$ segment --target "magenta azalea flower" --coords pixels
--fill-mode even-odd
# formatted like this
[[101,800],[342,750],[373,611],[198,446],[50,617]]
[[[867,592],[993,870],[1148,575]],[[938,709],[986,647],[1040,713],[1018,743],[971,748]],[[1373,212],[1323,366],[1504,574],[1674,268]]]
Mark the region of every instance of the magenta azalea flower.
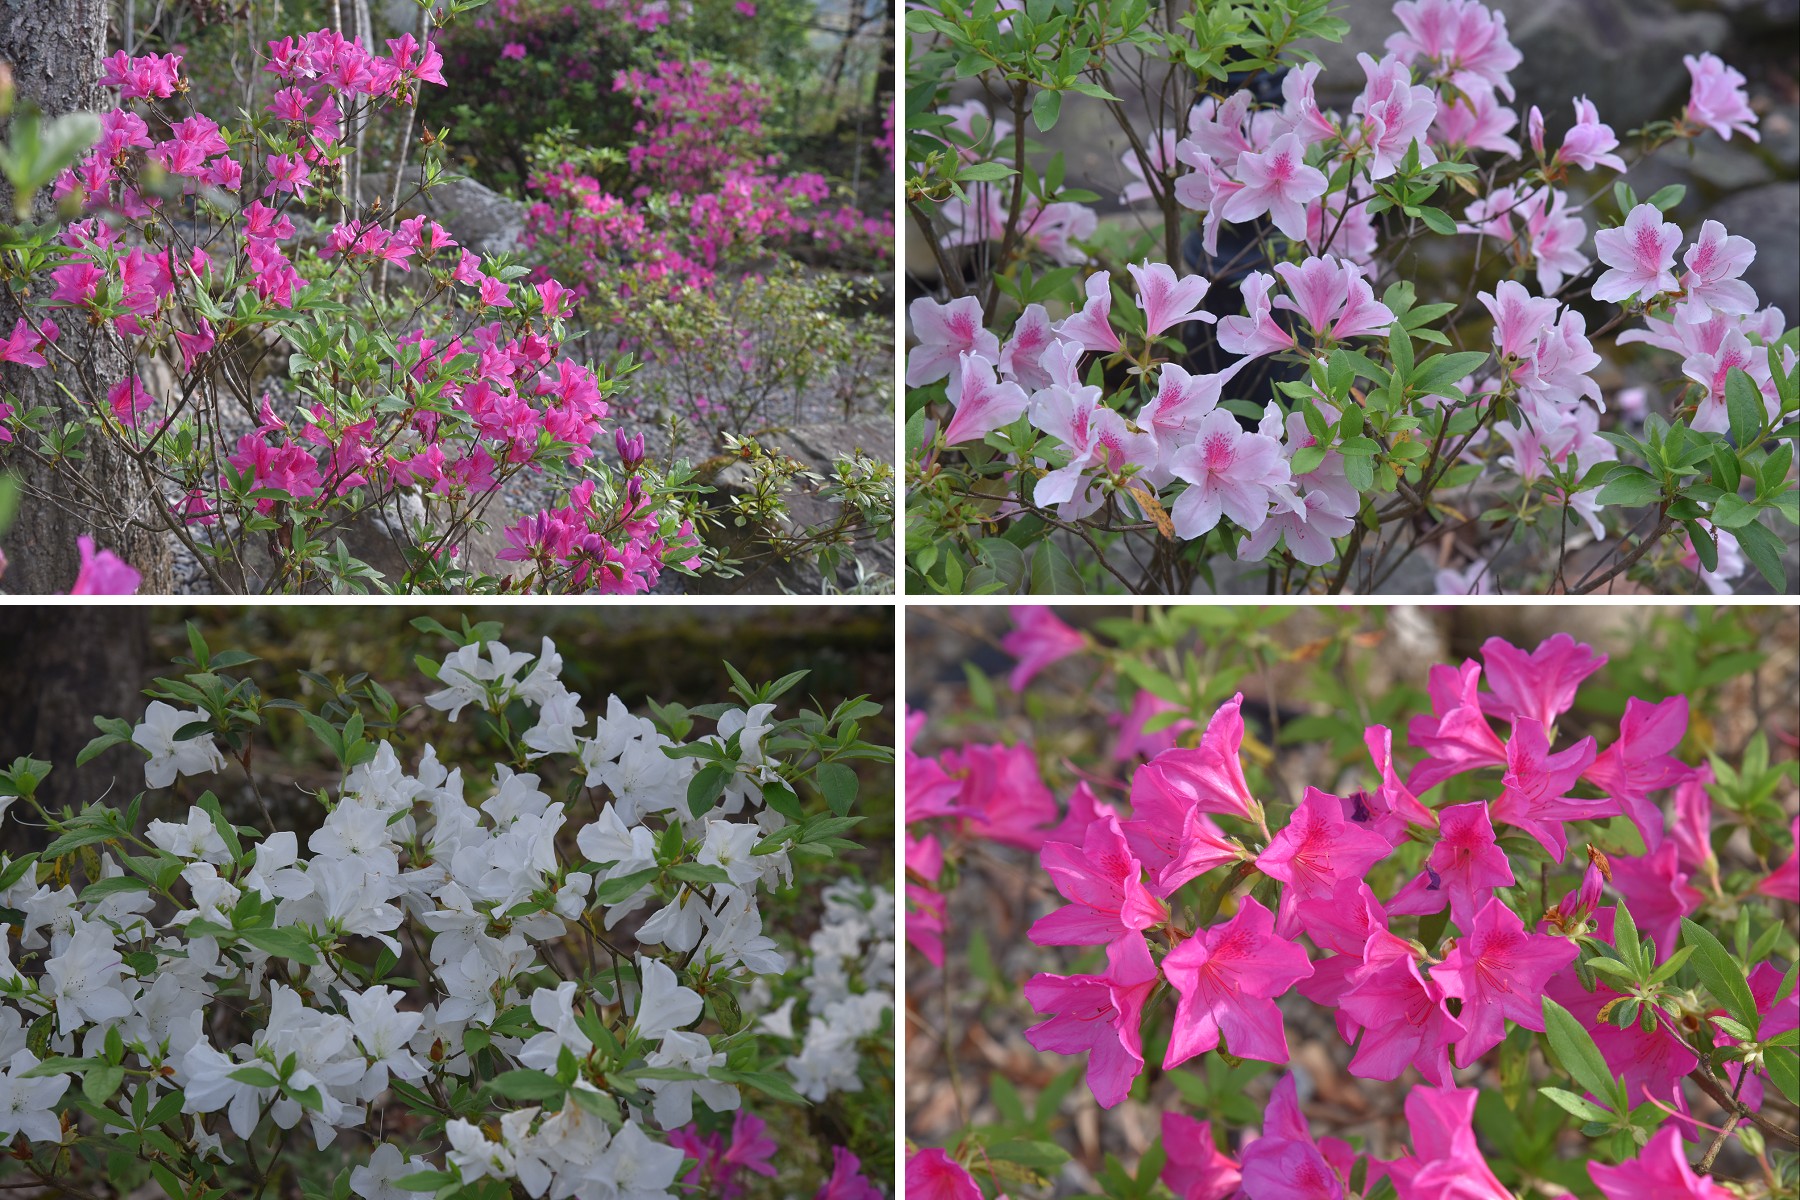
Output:
[[[878,1186],[862,1175],[860,1159],[845,1147],[833,1147],[833,1170],[831,1175],[815,1194],[813,1200],[884,1200],[884,1195]],[[909,1162],[909,1182],[911,1172]]]
[[1177,450],[1170,460],[1171,473],[1190,485],[1175,502],[1170,514],[1177,538],[1196,539],[1217,526],[1222,516],[1228,516],[1248,533],[1257,530],[1267,518],[1270,505],[1280,499],[1291,476],[1288,462],[1277,439],[1242,429],[1233,413],[1217,408],[1200,419],[1193,442]]
[[1244,1147],[1241,1158],[1242,1193],[1257,1200],[1342,1200],[1356,1158],[1348,1145],[1334,1138],[1316,1142],[1299,1107],[1295,1075],[1289,1073],[1276,1083],[1265,1111],[1261,1136]]
[[1665,821],[1661,807],[1649,798],[1650,793],[1676,786],[1692,774],[1692,768],[1671,755],[1684,738],[1688,723],[1688,698],[1677,695],[1654,705],[1633,697],[1627,700],[1619,738],[1595,758],[1585,777],[1621,805],[1623,812],[1634,822],[1649,849],[1654,849],[1663,842]]
[[905,1187],[907,1196],[924,1200],[983,1200],[981,1190],[967,1170],[948,1156],[942,1149],[930,1148],[917,1151],[907,1159]]
[[1616,802],[1576,799],[1567,794],[1595,759],[1595,743],[1591,737],[1553,755],[1544,725],[1536,719],[1522,716],[1514,721],[1513,734],[1506,747],[1507,758],[1502,793],[1493,803],[1489,816],[1497,823],[1515,826],[1536,839],[1560,863],[1566,847],[1565,821],[1606,817],[1618,811]]
[[1521,918],[1498,898],[1489,898],[1468,923],[1458,916],[1457,925],[1465,931],[1431,974],[1447,996],[1461,1000],[1460,1018],[1468,1031],[1457,1044],[1457,1066],[1468,1067],[1505,1038],[1507,1020],[1537,1032],[1543,1029],[1541,997],[1549,981],[1575,960],[1576,946],[1568,939],[1525,931]]
[[1049,840],[1042,851],[1042,867],[1050,874],[1058,891],[1071,902],[1038,919],[1026,935],[1039,945],[1101,945],[1157,926],[1168,920],[1168,909],[1142,884],[1143,864],[1132,854],[1116,816],[1108,812],[1089,825],[1082,846]]
[[1660,1200],[1733,1200],[1735,1193],[1705,1177],[1696,1175],[1688,1163],[1680,1132],[1675,1125],[1669,1123],[1652,1136],[1636,1159],[1616,1165],[1590,1161],[1587,1172],[1607,1200],[1644,1200],[1650,1196]]
[[1412,745],[1429,756],[1414,769],[1406,784],[1415,794],[1427,792],[1443,780],[1468,771],[1503,764],[1506,760],[1506,747],[1499,739],[1483,714],[1479,689],[1481,665],[1469,660],[1459,668],[1437,663],[1428,672],[1427,687],[1433,715],[1413,715],[1407,731]]
[[1087,643],[1084,635],[1060,620],[1052,608],[1036,605],[1016,605],[1009,609],[1013,627],[1001,640],[1002,649],[1019,660],[1008,678],[1014,692],[1022,692],[1034,676],[1047,667],[1084,649]]
[[1498,637],[1489,638],[1482,644],[1481,653],[1490,693],[1481,695],[1482,709],[1490,715],[1510,721],[1523,717],[1534,719],[1547,730],[1554,729],[1557,717],[1572,707],[1579,684],[1606,664],[1608,657],[1562,632],[1548,638],[1529,654]]
[[1054,797],[1043,783],[1032,748],[1028,745],[1011,746],[977,744],[944,750],[940,758],[944,770],[950,775],[963,777],[954,812],[965,819],[968,833],[1032,851],[1042,848],[1045,838],[1044,827],[1057,820],[1058,808]]
[[1429,1081],[1439,1085],[1451,1085],[1448,1047],[1466,1035],[1464,1023],[1447,1012],[1444,989],[1421,974],[1410,942],[1384,931],[1373,933],[1364,952],[1364,964],[1339,1004],[1344,1015],[1363,1029],[1348,1071],[1362,1078],[1396,1080],[1410,1064]]
[[1224,1200],[1237,1192],[1241,1177],[1238,1162],[1218,1150],[1208,1121],[1195,1119],[1179,1113],[1164,1111],[1161,1122],[1163,1142],[1167,1157],[1159,1178],[1181,1200]]
[[1037,1050],[1070,1055],[1088,1053],[1087,1081],[1096,1101],[1105,1109],[1122,1103],[1143,1066],[1140,1024],[1143,1007],[1159,976],[1142,934],[1130,933],[1109,945],[1107,974],[1062,977],[1039,973],[1024,985],[1025,996],[1035,1009],[1050,1018],[1025,1030],[1026,1040]]
[[1245,730],[1241,714],[1242,692],[1218,708],[1209,720],[1197,749],[1172,749],[1160,754],[1133,775],[1130,799],[1134,810],[1140,817],[1148,815],[1154,806],[1172,803],[1183,809],[1196,807],[1200,812],[1226,814],[1254,821],[1258,808],[1248,788],[1239,757]]
[[1513,1195],[1496,1179],[1478,1145],[1472,1124],[1479,1091],[1446,1086],[1411,1088],[1403,1105],[1414,1153],[1387,1165],[1401,1200],[1514,1200]]
[[1679,862],[1679,849],[1673,841],[1664,841],[1656,850],[1641,856],[1611,858],[1613,885],[1628,906],[1639,927],[1656,945],[1659,958],[1667,958],[1679,946],[1682,918],[1698,910],[1704,899],[1702,893],[1688,883],[1689,876]]
[[1276,999],[1314,971],[1303,948],[1273,933],[1273,914],[1253,897],[1247,897],[1231,920],[1198,932],[1166,954],[1161,969],[1180,996],[1163,1069],[1167,1070],[1219,1045],[1222,1035],[1231,1055],[1275,1063],[1288,1062],[1289,1051]]
[[142,581],[141,574],[108,548],[96,550],[94,539],[82,534],[77,538],[81,562],[76,580],[69,595],[134,595]]
[[1660,294],[1677,291],[1680,285],[1674,271],[1675,251],[1683,239],[1679,226],[1662,220],[1660,210],[1646,202],[1632,208],[1623,227],[1599,231],[1594,238],[1599,259],[1610,268],[1597,279],[1591,290],[1595,300],[1622,302],[1634,296],[1647,303]]
[[1478,909],[1492,897],[1495,888],[1513,884],[1514,877],[1507,854],[1498,847],[1486,803],[1479,801],[1445,807],[1439,812],[1441,837],[1425,861],[1424,870],[1396,894],[1389,906],[1391,913],[1414,914],[1441,912],[1447,903],[1459,929],[1469,930]]
[[1392,847],[1383,837],[1346,819],[1340,799],[1309,786],[1286,827],[1277,832],[1255,862],[1262,872],[1285,883],[1278,905],[1277,932],[1288,938],[1299,930],[1295,906],[1303,900],[1328,898],[1342,882],[1362,877],[1373,865],[1386,857]]

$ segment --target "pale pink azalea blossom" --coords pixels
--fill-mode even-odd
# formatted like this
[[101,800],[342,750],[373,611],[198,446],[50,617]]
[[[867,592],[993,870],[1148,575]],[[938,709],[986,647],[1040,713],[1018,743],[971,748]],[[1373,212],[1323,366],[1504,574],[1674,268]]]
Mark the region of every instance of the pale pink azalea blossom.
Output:
[[1317,78],[1323,67],[1317,61],[1294,65],[1282,80],[1283,102],[1282,119],[1289,131],[1298,136],[1304,147],[1332,140],[1339,136],[1337,124],[1319,108],[1314,94]]
[[1051,376],[1041,363],[1043,355],[1056,341],[1048,311],[1043,304],[1026,305],[1014,325],[1011,336],[1002,349],[999,365],[1002,375],[1014,380],[1027,389],[1035,391],[1051,384]]
[[1060,322],[1054,330],[1059,338],[1076,343],[1085,350],[1101,353],[1113,353],[1121,348],[1116,333],[1111,326],[1111,313],[1112,297],[1109,272],[1101,271],[1089,276],[1084,285],[1086,302],[1081,310]]
[[1160,486],[1172,480],[1172,460],[1176,451],[1193,440],[1201,419],[1216,409],[1225,385],[1251,360],[1242,358],[1222,372],[1194,376],[1172,361],[1158,367],[1157,393],[1135,417],[1136,424],[1150,432],[1155,439],[1158,450],[1157,467],[1145,473],[1146,479]]
[[1475,0],[1402,0],[1394,5],[1394,13],[1404,30],[1388,37],[1385,48],[1408,64],[1430,63],[1433,74],[1448,74],[1459,90],[1467,91],[1473,81],[1483,82],[1512,99],[1514,92],[1507,75],[1522,62],[1522,55],[1510,42],[1504,13],[1495,12]]
[[1274,268],[1286,286],[1286,293],[1274,299],[1273,308],[1294,311],[1319,337],[1337,342],[1354,337],[1385,334],[1395,319],[1392,311],[1376,299],[1358,264],[1324,255],[1306,258],[1301,264],[1280,263]]
[[948,395],[956,411],[945,432],[945,442],[950,445],[981,440],[990,433],[1009,425],[1025,413],[1029,402],[1027,394],[1017,383],[999,381],[994,363],[978,354],[962,352],[959,366],[952,378],[953,386]]
[[998,361],[1000,354],[998,338],[982,324],[984,319],[979,299],[967,295],[944,304],[923,296],[908,306],[914,335],[920,343],[909,351],[906,382],[909,387],[917,387],[947,378],[957,369],[962,352],[973,352],[991,361]]
[[1766,418],[1773,421],[1779,412],[1779,402],[1769,367],[1767,349],[1752,344],[1742,332],[1734,329],[1726,332],[1715,352],[1690,355],[1683,363],[1683,375],[1706,388],[1706,394],[1699,399],[1690,427],[1696,431],[1724,433],[1729,429],[1729,415],[1726,394],[1729,372],[1734,368],[1743,370],[1757,387],[1763,398]]
[[1455,98],[1440,106],[1432,126],[1434,141],[1443,146],[1495,152],[1517,160],[1521,154],[1521,146],[1509,133],[1519,124],[1516,112],[1500,104],[1491,85],[1477,80]]
[[1155,339],[1173,326],[1195,320],[1210,323],[1216,319],[1213,314],[1200,311],[1200,306],[1210,286],[1209,281],[1197,274],[1179,278],[1169,265],[1147,262],[1127,266],[1138,286],[1138,303],[1145,316],[1147,338]]
[[1436,572],[1434,579],[1437,595],[1488,595],[1501,594],[1494,579],[1494,573],[1487,559],[1478,557],[1461,570],[1446,567]]
[[1247,532],[1254,532],[1267,518],[1271,504],[1280,501],[1291,471],[1278,441],[1264,435],[1243,430],[1231,412],[1217,408],[1200,419],[1192,442],[1178,450],[1169,462],[1172,474],[1189,485],[1175,502],[1170,514],[1177,537],[1187,540],[1203,536],[1227,516]]
[[[1145,175],[1143,164],[1135,150],[1128,150],[1121,158],[1122,167],[1132,178],[1121,191],[1120,202],[1127,207],[1154,198],[1155,194]],[[1180,136],[1176,130],[1165,129],[1157,131],[1146,147],[1145,154],[1151,169],[1161,175],[1173,174],[1176,163],[1175,149]]]
[[1680,280],[1687,297],[1686,309],[1691,320],[1702,318],[1710,312],[1748,314],[1755,311],[1757,303],[1756,293],[1741,277],[1756,256],[1756,247],[1749,239],[1728,233],[1721,223],[1709,219],[1703,223],[1699,235],[1683,255],[1683,263],[1689,270]]
[[1744,76],[1710,52],[1699,56],[1687,55],[1682,59],[1691,79],[1690,97],[1683,114],[1684,121],[1711,129],[1728,141],[1734,133],[1740,133],[1753,142],[1760,141],[1760,136],[1754,127],[1759,119],[1748,103]]
[[1544,330],[1554,322],[1560,305],[1554,300],[1546,297],[1533,297],[1519,282],[1504,279],[1497,284],[1494,293],[1480,292],[1477,297],[1494,319],[1493,340],[1499,357],[1524,360],[1533,356]]
[[1409,67],[1391,54],[1378,62],[1364,52],[1357,57],[1366,77],[1366,85],[1351,109],[1360,120],[1357,135],[1361,145],[1371,150],[1370,177],[1378,181],[1394,174],[1403,159],[1416,145],[1420,167],[1432,165],[1438,160],[1425,139],[1438,110],[1434,92],[1428,86],[1412,84]]
[[1248,311],[1248,316],[1229,316],[1219,322],[1217,338],[1220,346],[1227,351],[1251,359],[1293,348],[1295,344],[1294,337],[1273,318],[1270,294],[1276,283],[1274,276],[1258,271],[1247,276],[1239,287]]
[[1621,302],[1635,296],[1645,303],[1662,294],[1677,291],[1680,285],[1674,271],[1675,253],[1683,238],[1679,226],[1662,220],[1662,213],[1653,205],[1642,203],[1632,208],[1623,227],[1599,231],[1595,236],[1596,250],[1601,261],[1609,267],[1592,286],[1592,297],[1600,301]]
[[1222,205],[1222,219],[1234,223],[1251,221],[1267,213],[1278,230],[1291,240],[1300,241],[1307,235],[1305,206],[1325,193],[1327,182],[1325,174],[1304,162],[1305,147],[1295,133],[1277,137],[1264,153],[1246,151],[1239,156],[1237,164],[1238,179],[1244,185]]
[[1596,107],[1585,95],[1574,100],[1576,123],[1567,131],[1555,161],[1576,166],[1590,171],[1603,166],[1621,174],[1626,171],[1626,164],[1614,151],[1620,143],[1610,126],[1600,121]]
[[1033,502],[1041,507],[1057,506],[1060,519],[1074,520],[1095,510],[1104,501],[1095,482],[1082,477],[1091,466],[1116,474],[1130,465],[1153,462],[1156,452],[1155,440],[1146,432],[1132,430],[1120,414],[1104,405],[1100,388],[1094,387],[1067,388],[1056,384],[1033,395],[1028,412],[1034,426],[1060,441],[1070,452],[1067,463],[1046,473],[1034,486]]

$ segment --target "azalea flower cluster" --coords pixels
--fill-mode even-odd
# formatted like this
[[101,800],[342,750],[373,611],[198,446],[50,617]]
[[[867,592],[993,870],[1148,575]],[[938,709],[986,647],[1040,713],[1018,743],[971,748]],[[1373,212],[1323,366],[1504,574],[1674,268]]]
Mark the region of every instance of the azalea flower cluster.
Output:
[[[1488,1168],[1470,1128],[1476,1091],[1458,1086],[1452,1069],[1474,1066],[1517,1029],[1546,1030],[1546,996],[1585,1028],[1628,1102],[1688,1120],[1688,1077],[1703,1074],[1689,1023],[1640,1000],[1644,994],[1589,965],[1612,951],[1618,929],[1642,930],[1651,963],[1685,959],[1683,921],[1712,900],[1777,899],[1800,904],[1800,819],[1786,861],[1735,899],[1725,890],[1712,839],[1711,769],[1676,757],[1689,725],[1688,699],[1628,700],[1617,737],[1604,746],[1558,729],[1583,684],[1606,664],[1607,656],[1558,633],[1530,652],[1490,637],[1477,660],[1430,669],[1430,712],[1411,717],[1403,745],[1381,724],[1366,728],[1366,784],[1338,795],[1310,785],[1284,819],[1250,788],[1243,762],[1242,694],[1219,706],[1196,737],[1165,722],[1143,732],[1162,705],[1136,705],[1121,736],[1129,807],[1104,802],[1084,780],[1062,806],[1040,778],[1031,746],[961,745],[932,757],[907,751],[909,939],[931,962],[942,964],[944,839],[989,839],[1034,851],[1063,901],[1028,930],[1037,945],[1103,949],[1103,964],[1092,974],[1033,976],[1023,995],[1044,1018],[1024,1033],[1039,1051],[1087,1057],[1086,1082],[1102,1108],[1120,1105],[1146,1068],[1146,1029],[1168,1028],[1161,1068],[1172,1071],[1210,1050],[1277,1065],[1291,1061],[1286,1024],[1301,1000],[1326,1010],[1349,1046],[1351,1076],[1395,1081],[1412,1068],[1429,1086],[1412,1088],[1406,1105],[1414,1152],[1394,1162],[1363,1158],[1342,1142],[1315,1140],[1299,1115],[1293,1074],[1278,1082],[1260,1135],[1235,1159],[1218,1149],[1206,1123],[1165,1112],[1166,1181],[1180,1196],[1269,1200],[1348,1195],[1353,1171],[1367,1188],[1387,1175],[1403,1200],[1441,1195],[1442,1180],[1484,1181],[1478,1195],[1509,1197]],[[1672,1123],[1631,1163],[1592,1166],[1593,1181],[1609,1196],[1722,1196],[1689,1172]],[[1020,659],[1015,688],[1087,641],[1043,609],[1027,609],[1005,644]],[[1765,959],[1747,973],[1761,1040],[1796,1028],[1792,973]],[[1643,848],[1633,855],[1580,849],[1585,823],[1628,820]],[[1758,1061],[1729,1067],[1746,1110],[1759,1111],[1772,1067]],[[1533,904],[1535,858],[1544,880],[1567,872],[1573,884],[1559,902]],[[949,1174],[951,1196],[962,1168],[939,1153],[919,1170]],[[1430,796],[1454,779],[1480,797],[1460,803]],[[1668,1160],[1679,1161],[1686,1183],[1673,1189]],[[1198,911],[1194,880],[1211,879]]]
[[843,204],[830,205],[831,184],[816,172],[783,173],[764,121],[774,102],[760,82],[725,64],[698,59],[659,59],[648,69],[624,70],[614,78],[613,90],[630,97],[638,116],[626,154],[633,182],[628,196],[612,195],[589,170],[571,161],[547,163],[528,182],[541,198],[531,205],[525,240],[558,262],[580,263],[572,277],[600,282],[629,294],[674,295],[709,287],[725,263],[809,239],[830,248],[885,258],[893,241],[892,221]]
[[[594,719],[560,680],[562,658],[548,637],[534,656],[493,640],[470,640],[428,671],[440,686],[424,703],[452,723],[479,712],[531,769],[466,770],[433,747],[364,739],[361,715],[335,725],[315,717],[350,766],[320,799],[325,817],[309,835],[232,825],[210,791],[181,817],[134,828],[135,815],[95,804],[77,817],[46,812],[17,781],[0,809],[21,801],[61,832],[44,853],[0,862],[0,902],[19,915],[0,953],[1,1131],[33,1143],[21,1156],[47,1181],[66,1167],[65,1151],[123,1113],[152,1113],[168,1181],[227,1181],[257,1170],[261,1143],[299,1129],[321,1150],[371,1123],[375,1106],[404,1105],[440,1122],[442,1154],[406,1157],[387,1142],[351,1174],[350,1190],[369,1200],[438,1193],[498,1180],[539,1200],[639,1200],[681,1194],[680,1180],[777,1173],[762,1119],[744,1109],[748,1087],[801,1104],[780,1063],[795,1034],[745,1026],[755,999],[837,996],[845,976],[814,949],[827,980],[792,980],[790,953],[764,924],[761,896],[791,884],[805,828],[764,802],[802,767],[771,747],[774,703],[717,707],[716,733],[682,743],[611,696]],[[144,753],[144,787],[162,792],[251,761],[245,730],[206,705],[190,709],[158,698],[135,724],[102,721],[101,746],[126,743]],[[827,891],[827,929],[848,905],[879,919],[881,897],[845,879]],[[840,1150],[820,1196],[882,1195]]]
[[[1318,62],[1283,68],[1278,100],[1265,80],[1198,101],[1180,127],[1133,131],[1123,203],[1159,207],[1171,229],[1189,219],[1199,226],[1191,264],[1145,258],[1124,268],[1087,271],[1114,248],[1087,203],[985,176],[915,214],[946,248],[999,245],[1026,273],[1002,288],[913,301],[907,383],[925,393],[915,487],[944,471],[938,450],[985,443],[1002,457],[990,471],[1011,492],[995,515],[1052,514],[1059,525],[1196,540],[1216,529],[1230,558],[1320,569],[1362,545],[1342,542],[1368,513],[1370,493],[1401,491],[1412,512],[1438,482],[1510,491],[1518,511],[1545,507],[1605,542],[1601,472],[1621,456],[1601,427],[1608,405],[1593,374],[1601,362],[1582,314],[1561,296],[1601,265],[1591,296],[1647,318],[1616,338],[1674,352],[1670,413],[1696,432],[1725,433],[1729,371],[1748,372],[1775,428],[1782,410],[1777,379],[1796,363],[1781,312],[1762,305],[1742,277],[1756,247],[1711,220],[1690,240],[1652,204],[1621,201],[1622,226],[1593,230],[1586,195],[1627,169],[1617,135],[1585,96],[1559,146],[1546,145],[1544,116],[1534,105],[1521,123],[1509,74],[1521,61],[1502,14],[1475,0],[1400,0],[1384,56],[1358,55],[1364,86],[1346,114],[1320,107]],[[1371,280],[1391,276],[1394,238],[1471,235],[1477,260],[1506,258],[1511,276],[1477,295],[1417,305],[1409,283],[1375,294]],[[1022,129],[973,100],[941,104],[919,127],[970,171],[1013,163]],[[1688,58],[1693,94],[1666,138],[1756,135],[1739,74],[1709,54]],[[1452,343],[1430,323],[1478,301],[1493,319],[1492,356],[1469,350],[1414,362],[1412,338]],[[1731,523],[1707,531],[1705,582],[1718,591],[1743,567]],[[1081,292],[1064,309],[1047,281],[1026,293],[1037,261],[1073,269]],[[1453,179],[1471,192],[1460,220],[1420,200]],[[1221,278],[1240,293],[1242,314],[1208,311],[1206,297]],[[1484,186],[1474,155],[1519,166]],[[1283,370],[1245,369],[1267,355],[1305,368]],[[1487,564],[1464,579],[1491,589]]]
[[[267,519],[322,534],[363,508],[405,509],[409,495],[429,506],[434,520],[410,533],[442,572],[459,569],[459,530],[482,517],[508,480],[525,473],[593,471],[607,482],[525,522],[559,526],[566,536],[535,542],[529,588],[626,592],[647,591],[670,560],[691,564],[696,541],[657,481],[639,463],[607,465],[610,380],[561,352],[569,291],[548,276],[528,286],[517,271],[481,259],[425,215],[391,222],[353,216],[329,227],[317,219],[343,174],[348,124],[366,120],[377,104],[411,104],[421,85],[442,83],[438,52],[403,35],[381,56],[330,30],[269,43],[265,70],[279,86],[259,116],[229,129],[175,101],[186,89],[178,56],[113,57],[106,78],[125,104],[103,115],[101,141],[55,184],[58,196],[79,196],[93,215],[67,224],[57,234],[46,283],[5,344],[4,360],[67,376],[75,365],[56,343],[68,321],[106,325],[124,339],[134,366],[94,401],[91,419],[154,469],[168,497],[167,525],[209,559],[236,560],[233,544]],[[315,322],[332,320],[333,300],[389,278],[414,289],[425,318],[397,331],[388,355],[365,349],[366,360],[332,364]],[[279,336],[297,348],[290,371],[303,399],[290,409],[231,383],[234,348]],[[220,395],[233,395],[255,427],[233,431]],[[0,405],[5,440],[18,443],[23,418]],[[173,218],[173,206],[197,204],[202,226]]]

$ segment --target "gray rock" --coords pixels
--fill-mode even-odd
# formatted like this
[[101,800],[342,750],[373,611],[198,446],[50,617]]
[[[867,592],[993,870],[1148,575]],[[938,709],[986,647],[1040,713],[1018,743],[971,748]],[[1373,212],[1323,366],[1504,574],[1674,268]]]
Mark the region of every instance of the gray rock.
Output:
[[1712,208],[1707,215],[1723,224],[1730,232],[1750,238],[1757,246],[1757,256],[1744,276],[1763,303],[1778,306],[1791,322],[1800,314],[1800,280],[1794,265],[1800,258],[1800,182],[1789,181],[1766,184],[1729,197]]

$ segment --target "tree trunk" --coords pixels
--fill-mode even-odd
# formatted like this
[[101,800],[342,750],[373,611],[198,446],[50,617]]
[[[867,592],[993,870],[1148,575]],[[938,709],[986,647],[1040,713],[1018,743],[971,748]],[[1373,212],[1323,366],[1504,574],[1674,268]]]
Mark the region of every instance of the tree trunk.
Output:
[[[143,755],[131,747],[115,747],[78,770],[75,760],[81,749],[97,735],[93,716],[123,717],[136,723],[146,703],[139,689],[148,681],[149,611],[145,606],[76,606],[0,605],[0,644],[8,648],[0,657],[0,762],[8,766],[18,757],[27,756],[50,762],[54,769],[37,793],[45,804],[78,806],[108,793],[122,805],[142,788]],[[6,848],[17,854],[19,832],[10,818],[0,829]]]
[[[91,432],[81,443],[86,459],[55,472],[17,453],[0,453],[0,462],[25,488],[15,522],[3,535],[9,566],[0,586],[13,593],[69,592],[79,568],[78,535],[87,534],[142,572],[141,594],[168,593],[172,584],[170,546],[161,521],[162,502],[121,447],[101,441]],[[109,12],[106,0],[0,0],[0,59],[11,65],[18,103],[36,105],[46,116],[111,107],[99,84]],[[42,405],[54,409],[57,426],[77,419],[87,403],[102,402],[108,389],[126,374],[128,365],[119,336],[109,329],[95,329],[78,319],[62,320],[59,346],[79,364],[74,371],[56,358],[42,370],[0,364],[0,388],[19,412]],[[10,332],[21,313],[6,295],[0,292],[0,330]],[[10,189],[0,184],[0,205],[11,211]],[[58,380],[83,401],[71,401],[57,386]],[[40,196],[40,214],[47,214],[47,199]],[[76,472],[86,488],[68,476]]]

